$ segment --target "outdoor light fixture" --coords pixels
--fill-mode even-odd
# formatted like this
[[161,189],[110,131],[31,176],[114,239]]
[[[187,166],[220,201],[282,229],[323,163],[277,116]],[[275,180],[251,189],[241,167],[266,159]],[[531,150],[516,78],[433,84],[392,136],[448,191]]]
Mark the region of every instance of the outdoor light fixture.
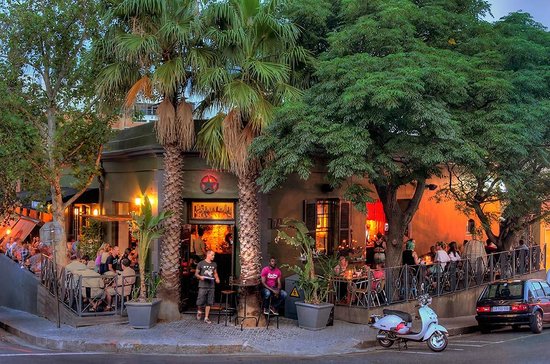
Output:
[[135,205],[137,206],[141,206],[141,199],[140,197],[136,197],[134,201]]
[[92,211],[93,216],[98,216],[99,214],[99,213],[98,209],[93,209],[93,213]]
[[79,209],[80,208],[76,207],[74,209],[74,215],[78,215],[79,213]]
[[10,230],[12,229],[7,229],[6,231],[6,235],[10,235],[12,231]]

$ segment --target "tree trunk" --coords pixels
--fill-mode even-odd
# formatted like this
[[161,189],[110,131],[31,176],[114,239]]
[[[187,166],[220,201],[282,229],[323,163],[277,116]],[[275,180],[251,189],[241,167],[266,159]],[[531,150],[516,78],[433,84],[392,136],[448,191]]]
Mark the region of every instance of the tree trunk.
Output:
[[[259,225],[258,196],[258,187],[256,183],[257,172],[251,167],[239,177],[238,183],[239,195],[239,225],[240,263],[240,279],[250,281],[255,280],[259,281],[261,266],[261,251]],[[260,299],[254,294],[248,294],[247,299],[247,315],[259,317],[260,308]],[[244,303],[243,299],[244,295],[240,295],[241,299],[239,303],[239,315],[243,314]],[[256,323],[253,320],[247,320],[246,324]]]
[[408,225],[412,220],[417,210],[423,195],[425,187],[425,179],[420,179],[416,181],[416,186],[414,194],[404,212],[398,204],[397,193],[398,189],[401,185],[375,185],[379,197],[383,205],[384,211],[389,227],[387,235],[386,254],[386,267],[393,267],[402,265],[403,238]]
[[160,264],[162,281],[159,290],[159,296],[162,300],[159,317],[164,320],[176,320],[180,318],[179,303],[180,305],[180,272],[179,268],[180,256],[180,237],[182,226],[183,216],[183,192],[184,182],[183,177],[184,157],[180,148],[173,144],[164,146],[165,150],[164,159],[165,167],[165,171],[163,211],[171,212],[171,216],[166,219],[164,223],[165,230],[162,241],[161,256]]
[[51,187],[52,208],[52,212],[53,222],[58,222],[62,229],[61,240],[55,243],[56,259],[56,264],[60,266],[66,266],[70,260],[68,253],[66,241],[65,220],[65,215],[64,206],[62,198],[62,191],[60,183],[60,177],[56,174],[54,177],[54,183]]

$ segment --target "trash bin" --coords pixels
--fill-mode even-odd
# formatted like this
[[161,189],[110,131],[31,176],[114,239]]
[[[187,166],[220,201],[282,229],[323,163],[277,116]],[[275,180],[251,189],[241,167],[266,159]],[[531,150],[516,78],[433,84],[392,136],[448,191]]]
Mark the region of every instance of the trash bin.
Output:
[[285,301],[285,317],[292,319],[297,320],[297,313],[296,309],[295,302],[304,302],[304,295],[302,290],[298,289],[296,283],[298,280],[298,275],[295,274],[285,278],[285,289],[288,295]]

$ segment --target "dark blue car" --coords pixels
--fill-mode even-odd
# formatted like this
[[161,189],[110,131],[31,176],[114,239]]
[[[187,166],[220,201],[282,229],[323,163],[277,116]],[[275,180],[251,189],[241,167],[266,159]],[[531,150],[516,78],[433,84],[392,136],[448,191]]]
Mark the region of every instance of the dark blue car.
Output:
[[494,282],[485,287],[476,304],[477,320],[481,333],[489,333],[492,328],[507,326],[517,329],[524,325],[529,326],[533,333],[538,333],[542,332],[544,323],[550,323],[550,286],[546,281],[538,279],[530,279],[528,280],[510,280]]

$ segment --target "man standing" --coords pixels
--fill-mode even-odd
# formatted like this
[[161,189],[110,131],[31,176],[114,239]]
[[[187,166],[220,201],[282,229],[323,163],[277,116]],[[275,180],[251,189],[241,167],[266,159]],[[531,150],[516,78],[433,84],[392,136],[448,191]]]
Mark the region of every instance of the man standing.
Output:
[[202,237],[203,237],[204,231],[200,226],[197,230],[198,236],[193,235],[192,239],[191,240],[191,253],[197,255],[201,261],[202,260],[205,259],[206,253],[206,246],[204,241]]
[[[271,314],[278,315],[278,309],[287,297],[287,293],[282,289],[281,280],[282,273],[276,264],[276,259],[272,257],[269,261],[269,265],[262,269],[261,274],[263,306],[263,312],[267,315],[271,310]],[[269,305],[270,299],[271,297],[271,308]]]
[[197,300],[197,319],[200,320],[203,314],[202,309],[204,306],[204,323],[211,324],[209,317],[210,309],[214,302],[215,283],[219,284],[220,282],[217,271],[217,265],[214,261],[215,253],[210,250],[206,252],[206,258],[198,263],[195,273],[195,277],[199,280],[199,288]]

